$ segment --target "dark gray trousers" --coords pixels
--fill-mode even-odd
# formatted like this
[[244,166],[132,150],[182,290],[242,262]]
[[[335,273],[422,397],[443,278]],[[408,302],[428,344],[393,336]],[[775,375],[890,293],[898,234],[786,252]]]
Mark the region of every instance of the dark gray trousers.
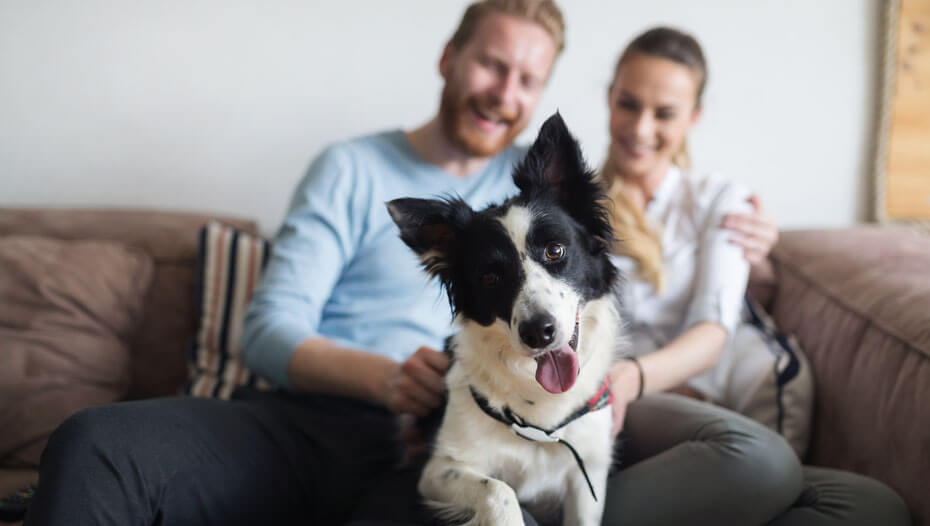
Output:
[[618,450],[622,468],[609,479],[603,524],[644,525],[759,525],[768,523],[779,526],[812,525],[910,525],[909,512],[900,497],[884,484],[869,478],[839,470],[801,466],[794,452],[782,438],[761,424],[722,408],[675,395],[650,395],[629,405]]
[[[124,403],[84,411],[67,420],[54,434],[42,458],[38,491],[26,525],[116,525],[357,524],[424,523],[415,492],[416,470],[391,471],[397,459],[394,418],[383,410],[360,402],[327,396],[240,391],[235,402],[188,398],[173,398]],[[631,405],[619,448],[622,467],[609,481],[604,524],[747,524],[807,525],[834,524],[909,524],[907,511],[899,497],[882,483],[848,473],[801,467],[784,441],[766,428],[731,412],[673,395],[650,396]]]

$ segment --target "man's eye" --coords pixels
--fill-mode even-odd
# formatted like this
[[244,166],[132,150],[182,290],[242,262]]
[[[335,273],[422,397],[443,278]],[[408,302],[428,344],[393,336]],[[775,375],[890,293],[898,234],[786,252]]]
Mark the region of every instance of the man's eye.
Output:
[[500,280],[500,276],[496,273],[492,272],[488,272],[483,274],[481,278],[482,284],[486,287],[491,288],[497,285]]
[[546,248],[545,253],[546,259],[550,261],[554,261],[560,259],[564,256],[565,251],[564,246],[558,243],[550,243]]

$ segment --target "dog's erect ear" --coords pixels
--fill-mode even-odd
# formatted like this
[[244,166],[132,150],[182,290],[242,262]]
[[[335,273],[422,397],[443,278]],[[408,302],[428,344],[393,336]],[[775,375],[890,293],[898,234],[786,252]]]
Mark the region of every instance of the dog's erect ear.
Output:
[[401,239],[419,255],[425,269],[432,275],[440,274],[447,268],[452,255],[457,236],[474,212],[463,200],[455,198],[443,200],[404,198],[391,201],[386,205],[390,215],[399,228]]
[[521,191],[528,192],[546,187],[560,189],[570,179],[584,174],[587,170],[578,145],[566,126],[558,111],[544,122],[534,143],[528,151],[525,162],[527,170],[517,170],[514,175],[515,182]]
[[545,121],[536,140],[521,163],[514,172],[514,182],[528,200],[553,192],[559,203],[594,236],[609,242],[612,238],[603,192],[594,172],[588,169],[578,143],[568,130],[558,111]]

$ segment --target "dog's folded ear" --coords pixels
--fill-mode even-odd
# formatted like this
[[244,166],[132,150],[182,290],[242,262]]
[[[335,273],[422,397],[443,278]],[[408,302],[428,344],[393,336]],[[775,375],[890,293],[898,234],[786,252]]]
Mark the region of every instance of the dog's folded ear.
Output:
[[514,182],[527,200],[537,199],[545,195],[551,195],[593,236],[602,240],[605,246],[612,242],[613,236],[605,206],[606,198],[595,172],[587,167],[578,143],[569,131],[558,111],[544,122],[536,139],[523,161],[514,172]]
[[465,202],[458,198],[448,198],[444,200],[403,198],[393,200],[387,203],[388,212],[399,228],[401,239],[419,255],[426,270],[432,275],[437,274],[448,265],[457,236],[474,212]]

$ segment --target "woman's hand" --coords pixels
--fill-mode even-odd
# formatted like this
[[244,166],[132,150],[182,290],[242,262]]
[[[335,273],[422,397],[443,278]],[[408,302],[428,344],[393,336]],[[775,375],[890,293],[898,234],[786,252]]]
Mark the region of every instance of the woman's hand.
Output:
[[420,417],[425,416],[442,403],[442,397],[446,390],[444,376],[449,366],[449,359],[445,354],[428,347],[421,347],[404,362],[398,364],[382,379],[375,397],[394,414],[412,414]]
[[628,404],[636,398],[640,390],[640,376],[638,367],[631,360],[622,360],[613,365],[609,373],[610,387],[613,396],[612,409],[613,422],[612,435],[614,439],[622,429]]
[[724,218],[722,226],[735,232],[731,242],[743,248],[745,259],[754,267],[766,264],[768,255],[778,240],[778,230],[774,218],[763,209],[760,198],[754,195],[748,199],[754,210],[752,213],[736,214],[727,214]]

